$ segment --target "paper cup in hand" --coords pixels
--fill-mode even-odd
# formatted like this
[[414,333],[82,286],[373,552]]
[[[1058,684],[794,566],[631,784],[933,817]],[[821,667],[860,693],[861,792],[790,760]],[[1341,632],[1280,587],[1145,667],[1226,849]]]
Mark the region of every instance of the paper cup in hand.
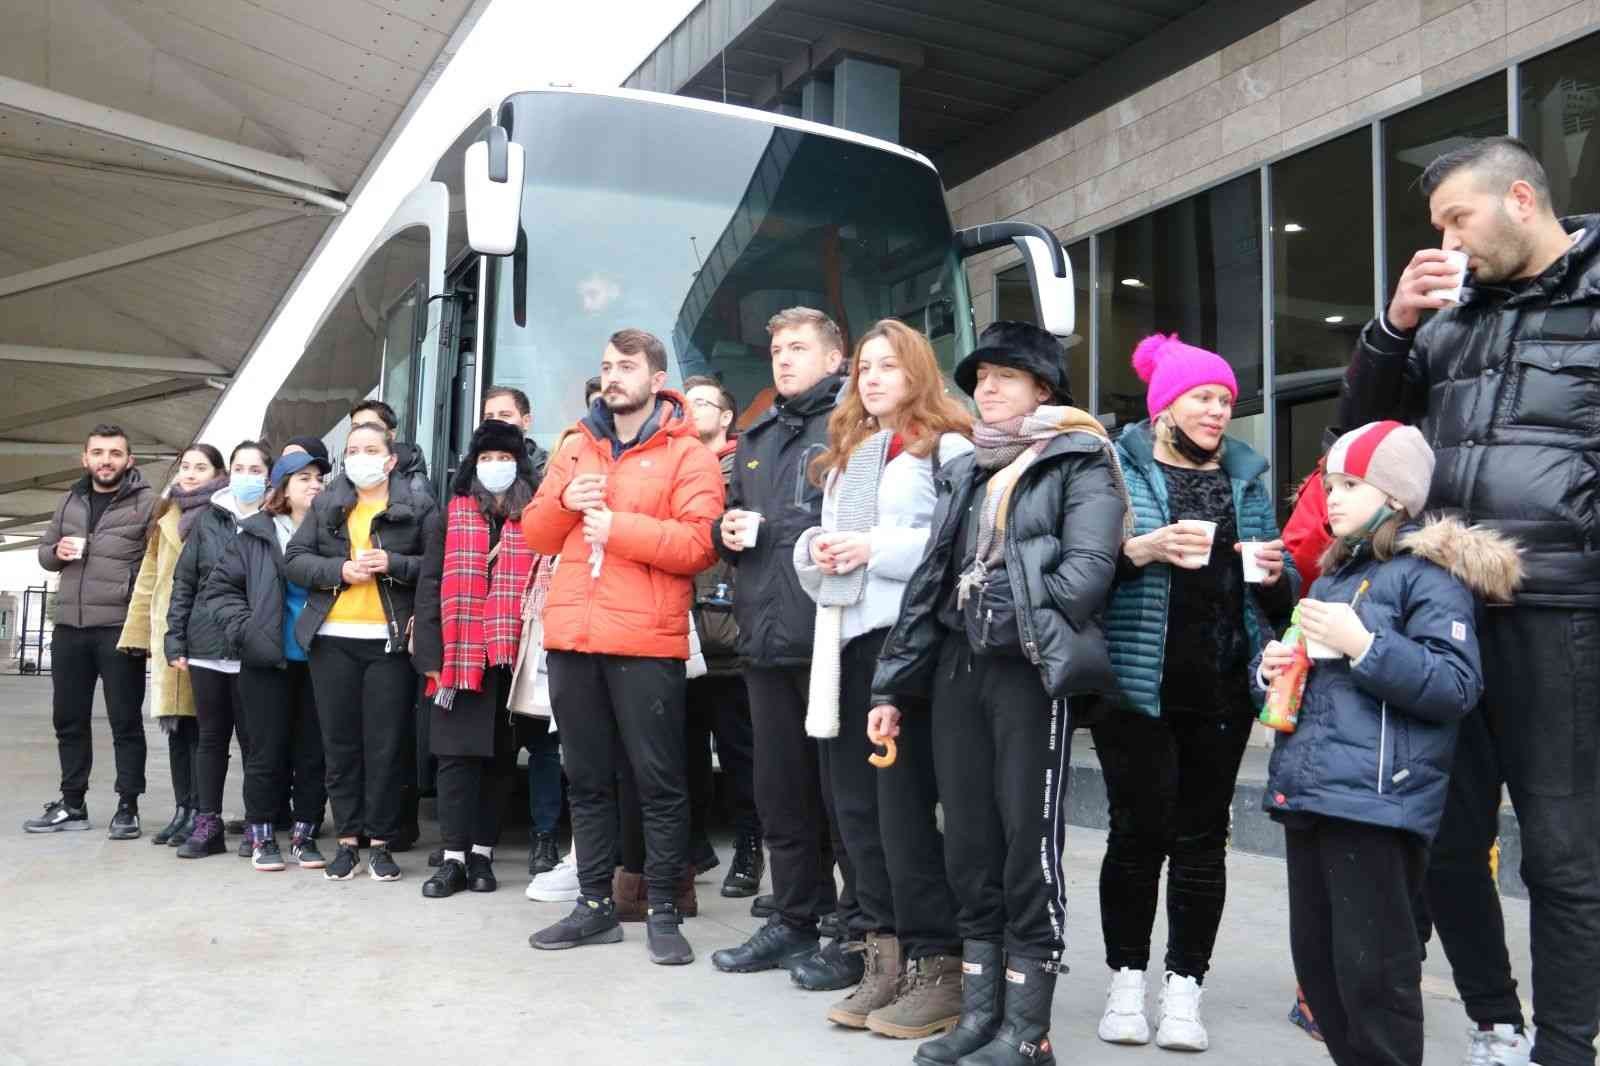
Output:
[[756,512],[745,512],[740,523],[741,537],[746,548],[756,547],[760,525],[763,519],[763,515]]
[[1314,660],[1326,660],[1343,658],[1344,656],[1334,649],[1307,636],[1305,640],[1308,657]]
[[1452,287],[1433,290],[1428,293],[1429,297],[1459,304],[1466,276],[1469,256],[1464,251],[1454,250],[1444,252],[1449,264],[1455,272],[1456,280]]
[[1192,552],[1187,555],[1185,561],[1186,568],[1199,569],[1209,564],[1214,540],[1217,523],[1212,521],[1198,520],[1183,520],[1177,524],[1187,530],[1204,534],[1208,541],[1205,553]]
[[86,538],[81,536],[64,536],[60,540],[68,545],[73,559],[81,559],[84,555],[86,544]]
[[1257,584],[1263,583],[1266,579],[1267,573],[1264,567],[1259,563],[1259,553],[1264,546],[1263,542],[1253,541],[1244,541],[1239,544],[1243,570],[1243,579],[1246,583]]

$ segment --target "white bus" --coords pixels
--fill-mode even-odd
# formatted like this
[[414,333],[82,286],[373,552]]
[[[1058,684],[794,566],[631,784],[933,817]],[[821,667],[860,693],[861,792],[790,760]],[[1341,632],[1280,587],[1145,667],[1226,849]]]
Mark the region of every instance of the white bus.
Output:
[[595,374],[607,336],[621,327],[645,328],[668,343],[672,381],[707,372],[723,380],[750,416],[771,400],[767,318],[797,303],[823,309],[839,323],[848,341],[882,317],[898,317],[929,335],[947,370],[974,346],[973,318],[961,259],[1013,241],[1024,251],[1039,322],[1061,336],[1074,330],[1071,269],[1058,241],[1042,227],[1010,222],[954,232],[938,174],[928,159],[894,144],[777,114],[648,92],[551,87],[514,94],[466,131],[395,217],[352,285],[331,308],[307,353],[269,405],[264,428],[272,441],[303,433],[338,433],[349,401],[372,394],[387,400],[402,417],[401,436],[419,443],[440,486],[478,420],[484,388],[513,385],[530,395],[534,411],[533,435],[547,446],[583,413],[584,381]]

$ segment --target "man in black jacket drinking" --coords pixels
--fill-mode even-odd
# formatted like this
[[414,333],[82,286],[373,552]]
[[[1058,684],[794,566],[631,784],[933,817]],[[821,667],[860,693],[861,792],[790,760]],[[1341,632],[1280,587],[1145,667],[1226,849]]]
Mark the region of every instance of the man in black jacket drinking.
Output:
[[[1387,312],[1363,328],[1345,382],[1339,422],[1352,426],[1387,417],[1418,423],[1437,457],[1428,506],[1465,511],[1468,521],[1502,531],[1521,543],[1526,576],[1514,605],[1490,607],[1479,629],[1486,690],[1479,710],[1462,722],[1444,818],[1430,856],[1428,904],[1473,1027],[1474,1061],[1531,1061],[1488,856],[1497,834],[1502,782],[1508,787],[1521,827],[1522,871],[1531,902],[1534,999],[1538,1029],[1531,1060],[1541,1066],[1589,1066],[1600,1018],[1600,762],[1600,416],[1600,216],[1555,218],[1544,168],[1519,140],[1498,137],[1470,143],[1433,160],[1421,178],[1433,223],[1443,234],[1442,247],[1418,250],[1399,280]],[[1466,253],[1465,289],[1455,292],[1463,277],[1454,253]]]
[[[744,945],[712,954],[713,964],[727,972],[751,972],[783,966],[809,988],[842,988],[861,979],[861,955],[844,955],[836,946],[817,957],[819,918],[835,901],[831,862],[826,859],[832,834],[819,774],[817,742],[804,731],[816,607],[801,588],[791,559],[799,534],[820,521],[822,490],[808,478],[809,464],[827,448],[827,423],[841,385],[844,342],[837,325],[819,310],[797,307],[780,312],[768,322],[776,403],[738,438],[724,516],[713,527],[713,539],[721,554],[738,569],[738,591],[735,601],[739,655],[748,665],[746,676],[753,725],[756,803],[770,858],[775,914]],[[795,968],[809,959],[804,976]],[[842,859],[843,847],[831,849]]]

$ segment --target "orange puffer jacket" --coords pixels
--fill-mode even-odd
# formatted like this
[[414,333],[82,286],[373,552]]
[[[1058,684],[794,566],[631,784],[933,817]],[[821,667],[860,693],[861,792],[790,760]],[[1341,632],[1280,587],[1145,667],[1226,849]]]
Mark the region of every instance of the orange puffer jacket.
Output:
[[[656,412],[641,430],[639,441],[619,453],[612,421],[601,400],[568,436],[548,463],[544,481],[522,518],[524,538],[534,552],[562,557],[547,595],[543,619],[545,649],[643,657],[688,659],[693,576],[716,561],[710,526],[724,511],[724,484],[716,456],[696,438],[679,393],[659,392]],[[614,516],[597,577],[593,572],[580,513],[567,510],[560,500],[569,482],[578,475],[606,475],[606,501]]]

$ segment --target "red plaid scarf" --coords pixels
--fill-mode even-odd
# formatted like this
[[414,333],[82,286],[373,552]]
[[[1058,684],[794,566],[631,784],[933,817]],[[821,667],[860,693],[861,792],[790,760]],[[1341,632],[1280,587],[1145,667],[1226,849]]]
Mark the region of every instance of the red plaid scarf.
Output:
[[536,557],[524,543],[519,521],[514,516],[505,520],[492,569],[489,560],[490,528],[473,496],[456,496],[448,505],[446,542],[441,589],[441,607],[444,653],[438,704],[448,708],[455,690],[479,691],[486,665],[510,665],[516,661],[522,624],[522,603]]

